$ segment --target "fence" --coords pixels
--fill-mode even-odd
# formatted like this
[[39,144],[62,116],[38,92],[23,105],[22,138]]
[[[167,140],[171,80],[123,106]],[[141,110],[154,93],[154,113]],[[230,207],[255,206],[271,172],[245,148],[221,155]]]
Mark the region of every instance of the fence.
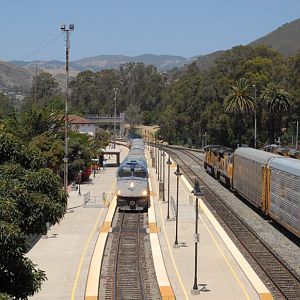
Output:
[[173,213],[173,218],[170,219],[175,220],[176,220],[176,206],[175,201],[173,197],[174,196],[170,196],[170,199],[171,209]]
[[107,197],[105,192],[103,192],[102,196],[91,196],[89,191],[83,195],[83,207],[86,208],[103,208],[107,207],[106,203],[106,199]]

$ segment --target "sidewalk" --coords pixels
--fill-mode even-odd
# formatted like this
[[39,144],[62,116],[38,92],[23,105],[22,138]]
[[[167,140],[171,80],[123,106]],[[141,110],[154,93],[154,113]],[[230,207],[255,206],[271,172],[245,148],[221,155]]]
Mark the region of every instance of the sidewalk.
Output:
[[[38,268],[45,271],[48,280],[43,283],[41,291],[29,299],[40,300],[49,300],[84,299],[84,295],[87,275],[96,240],[99,233],[98,229],[101,227],[107,211],[108,210],[102,199],[104,192],[108,200],[112,199],[115,183],[115,178],[116,168],[109,167],[104,170],[99,171],[94,178],[92,173],[90,178],[92,180],[88,183],[81,184],[81,197],[76,190],[69,193],[68,207],[67,212],[63,220],[49,229],[47,236],[40,239],[28,253],[28,257],[36,264]],[[84,193],[90,192],[91,201],[84,205]]]

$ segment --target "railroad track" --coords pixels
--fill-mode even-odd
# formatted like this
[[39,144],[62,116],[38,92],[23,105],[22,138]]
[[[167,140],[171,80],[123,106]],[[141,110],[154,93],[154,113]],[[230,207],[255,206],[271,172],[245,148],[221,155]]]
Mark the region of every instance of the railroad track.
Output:
[[217,196],[185,162],[179,155],[178,151],[182,152],[189,157],[196,163],[201,163],[201,159],[185,149],[178,149],[174,150],[170,147],[166,147],[165,150],[170,153],[175,160],[180,166],[182,171],[187,177],[192,185],[197,178],[203,188],[204,195],[206,200],[239,241],[242,246],[256,262],[272,283],[281,299],[300,300],[300,279],[293,271],[289,269],[281,259],[274,253],[271,250],[245,222],[221,199]]
[[147,233],[143,227],[143,214],[137,213],[130,213],[122,212],[117,214],[118,221],[112,231],[113,237],[110,256],[115,263],[111,263],[111,269],[110,271],[112,280],[108,281],[106,288],[106,292],[105,299],[115,299],[113,300],[121,299],[140,300],[147,299],[146,292],[147,278],[144,278],[143,274],[145,273],[143,260],[140,252],[144,250],[141,244],[141,235]]

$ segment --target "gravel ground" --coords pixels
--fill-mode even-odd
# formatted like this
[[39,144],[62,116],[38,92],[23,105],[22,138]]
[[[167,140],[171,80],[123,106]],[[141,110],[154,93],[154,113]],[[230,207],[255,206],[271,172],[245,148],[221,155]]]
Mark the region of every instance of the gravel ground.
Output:
[[[300,278],[300,246],[299,248],[300,241],[294,238],[291,240],[284,234],[288,234],[285,229],[279,230],[275,227],[279,227],[276,223],[269,220],[267,220],[252,208],[247,205],[233,193],[208,174],[203,167],[196,167],[196,170],[206,184],[219,196],[251,227],[265,243],[287,263]],[[186,161],[191,163],[192,166],[195,166],[195,162],[191,162],[191,158],[187,157]],[[199,154],[199,157],[204,158],[205,155]]]

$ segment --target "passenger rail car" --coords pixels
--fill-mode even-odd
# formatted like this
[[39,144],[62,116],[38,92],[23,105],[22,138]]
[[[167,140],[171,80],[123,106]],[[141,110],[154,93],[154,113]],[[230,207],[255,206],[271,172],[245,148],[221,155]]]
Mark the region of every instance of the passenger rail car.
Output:
[[139,139],[135,139],[131,141],[131,147],[128,154],[119,167],[117,171],[117,185],[116,189],[117,199],[117,207],[123,210],[147,210],[150,205],[149,193],[148,178],[148,168],[147,163],[144,152],[145,150],[143,141]]
[[[249,202],[259,209],[265,214],[268,215],[298,237],[300,237],[300,161],[273,153],[263,151],[246,147],[237,148],[228,162],[227,168],[222,172],[227,179],[228,187],[234,190]],[[206,156],[211,155],[210,151],[206,151]],[[207,170],[211,170],[215,166],[211,166]],[[223,164],[219,163],[217,169]]]

